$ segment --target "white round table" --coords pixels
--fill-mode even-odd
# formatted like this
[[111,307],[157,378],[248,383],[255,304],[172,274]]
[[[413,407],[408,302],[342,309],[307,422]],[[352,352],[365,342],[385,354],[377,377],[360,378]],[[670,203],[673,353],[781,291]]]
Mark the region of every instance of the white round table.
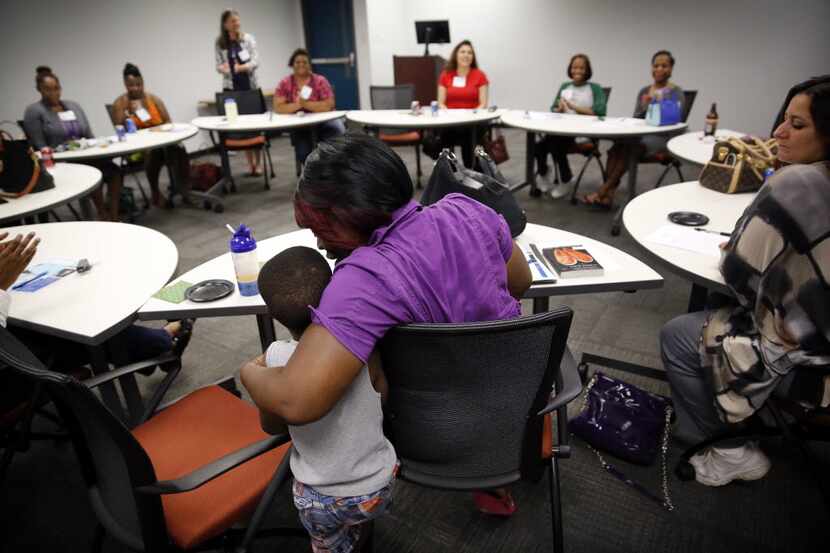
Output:
[[213,139],[219,150],[223,173],[223,178],[209,190],[201,195],[205,200],[205,207],[213,207],[214,211],[221,213],[224,209],[222,196],[228,189],[235,190],[235,185],[232,175],[228,155],[221,134],[234,133],[251,133],[271,131],[289,131],[304,128],[311,128],[312,133],[312,147],[316,140],[315,127],[320,124],[339,119],[345,117],[346,111],[331,111],[315,113],[279,114],[272,112],[257,114],[239,115],[233,123],[229,122],[225,116],[204,116],[193,119],[192,124],[203,130],[219,134],[218,138]]
[[[99,375],[110,370],[104,342],[132,323],[139,308],[173,276],[178,263],[178,251],[172,241],[163,234],[145,227],[121,223],[99,222],[63,222],[6,228],[11,235],[33,232],[42,240],[31,264],[66,261],[72,264],[85,257],[93,267],[83,274],[72,273],[34,292],[10,291],[11,301],[8,323],[48,335],[67,339],[90,347],[92,371]],[[135,415],[141,412],[140,393],[133,377],[120,381],[130,412]],[[118,416],[123,416],[120,399],[112,383],[105,383],[100,388],[105,403]]]
[[0,223],[12,221],[20,221],[26,217],[32,216],[49,211],[79,198],[85,197],[101,184],[102,173],[98,169],[86,165],[66,163],[57,163],[47,171],[53,176],[55,188],[41,192],[31,193],[19,198],[5,198],[5,203],[0,204]]
[[702,131],[692,132],[687,133],[671,138],[668,142],[667,147],[673,156],[689,163],[702,166],[711,159],[713,148],[716,141],[736,137],[741,137],[745,133],[725,129],[716,131],[715,137],[704,137]]
[[[524,250],[532,243],[541,248],[553,246],[578,245],[585,246],[605,268],[603,276],[562,279],[553,284],[534,284],[524,296],[534,300],[534,312],[547,310],[549,297],[559,295],[637,290],[662,287],[663,278],[644,263],[626,253],[611,246],[589,238],[562,230],[535,224],[528,224],[524,233],[517,238],[518,243]],[[236,289],[231,295],[211,303],[196,303],[187,301],[177,304],[151,297],[138,313],[139,320],[177,319],[187,317],[213,317],[247,315],[256,315],[264,348],[273,340],[273,327],[266,307],[261,296],[241,296]],[[264,262],[291,246],[305,246],[316,249],[318,243],[310,230],[304,229],[258,241],[259,261]],[[235,283],[235,276],[230,254],[226,253],[208,261],[179,276],[176,281],[184,281],[193,284],[209,279],[225,279]]]
[[[686,128],[686,122],[673,125],[657,126],[646,125],[645,120],[629,117],[602,117],[582,115],[511,110],[500,117],[505,125],[527,131],[526,150],[526,167],[525,182],[513,187],[514,191],[529,185],[531,196],[538,197],[541,193],[536,186],[535,173],[535,154],[536,134],[546,134],[577,137],[581,136],[599,139],[611,139],[636,143],[645,135],[662,135],[675,133]],[[629,202],[636,196],[637,165],[639,153],[636,148],[631,148],[631,157],[628,161],[628,172]],[[611,231],[612,235],[618,235],[623,207],[618,210],[614,218]]]
[[[737,221],[754,198],[756,193],[734,194],[724,194],[702,187],[697,180],[663,187],[649,191],[637,197],[626,206],[623,216],[623,222],[627,231],[650,259],[692,282],[698,289],[693,289],[690,308],[699,306],[701,293],[705,295],[705,288],[729,293],[718,268],[720,259],[718,251],[711,255],[649,241],[648,238],[665,225],[674,225],[667,218],[669,213],[676,211],[690,211],[704,213],[709,219],[709,223],[702,228],[731,234]],[[727,241],[729,237],[723,236],[722,241]]]
[[346,116],[348,120],[370,128],[421,129],[480,125],[498,119],[506,110],[497,110],[443,109],[438,111],[437,115],[433,116],[428,106],[421,109],[420,115],[413,115],[410,110],[357,110],[347,112]]
[[325,122],[342,118],[346,115],[346,111],[332,111],[328,112],[293,114],[289,115],[270,112],[261,114],[239,115],[233,123],[228,122],[226,116],[208,116],[198,117],[192,120],[192,124],[203,130],[212,131],[221,133],[274,131],[279,130],[289,130],[318,125]]
[[108,159],[127,155],[137,152],[154,149],[176,144],[197,134],[198,130],[194,125],[183,123],[175,123],[170,130],[163,130],[164,126],[155,127],[150,129],[144,129],[126,135],[126,141],[110,143],[107,137],[101,138],[107,142],[103,145],[95,145],[84,149],[55,152],[52,157],[57,161],[84,161],[98,159]]

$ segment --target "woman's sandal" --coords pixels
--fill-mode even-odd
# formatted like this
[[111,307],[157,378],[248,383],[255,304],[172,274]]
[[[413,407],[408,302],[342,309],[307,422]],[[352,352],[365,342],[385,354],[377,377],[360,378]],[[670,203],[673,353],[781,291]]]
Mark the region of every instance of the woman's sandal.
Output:
[[505,491],[504,496],[494,491],[481,490],[473,492],[474,501],[479,511],[485,514],[497,516],[508,517],[515,513],[517,509],[514,499],[509,491]]
[[180,320],[180,329],[176,336],[172,338],[173,346],[171,350],[177,357],[181,357],[181,356],[188,345],[192,336],[193,328],[196,319],[192,318],[188,318]]
[[607,211],[611,211],[613,204],[611,197],[595,192],[584,196],[580,200],[581,204],[592,208]]

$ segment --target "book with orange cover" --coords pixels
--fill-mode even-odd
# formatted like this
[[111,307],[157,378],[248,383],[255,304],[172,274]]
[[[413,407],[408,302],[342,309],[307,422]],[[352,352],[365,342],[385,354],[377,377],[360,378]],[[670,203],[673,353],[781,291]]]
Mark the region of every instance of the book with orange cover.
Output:
[[578,277],[596,277],[604,275],[604,269],[595,258],[588,250],[581,246],[561,246],[559,247],[546,248],[541,251],[545,259],[558,276],[563,279]]

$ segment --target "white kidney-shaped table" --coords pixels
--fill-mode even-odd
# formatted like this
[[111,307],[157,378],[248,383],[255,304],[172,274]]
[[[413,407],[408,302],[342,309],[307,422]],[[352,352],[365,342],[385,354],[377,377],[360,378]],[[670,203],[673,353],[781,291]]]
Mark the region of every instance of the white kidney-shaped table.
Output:
[[43,191],[27,194],[19,198],[4,198],[5,203],[0,204],[0,224],[4,223],[21,221],[25,218],[48,212],[63,205],[68,205],[76,199],[84,199],[100,185],[102,177],[100,170],[86,165],[66,163],[59,163],[46,170],[53,176],[55,188]]
[[[527,292],[525,297],[533,300],[534,312],[546,311],[549,306],[549,297],[559,295],[637,290],[662,287],[663,278],[647,265],[632,256],[613,247],[595,240],[559,229],[529,223],[523,233],[516,241],[525,252],[531,244],[536,244],[539,249],[555,246],[584,246],[605,269],[602,276],[562,279],[553,284],[535,284]],[[211,303],[197,303],[186,300],[178,304],[151,297],[138,313],[139,320],[159,320],[192,317],[212,317],[256,315],[263,352],[274,339],[273,323],[261,296],[241,296],[236,288],[231,295]],[[311,230],[304,229],[258,241],[259,262],[264,262],[285,249],[295,246],[306,246],[317,250],[317,242]],[[174,282],[184,281],[193,284],[210,279],[223,279],[235,282],[234,269],[230,254],[226,253],[204,263],[179,276]]]
[[[538,197],[541,193],[536,185],[535,174],[535,156],[536,134],[542,134],[575,137],[586,137],[598,139],[609,139],[636,144],[646,135],[662,135],[675,133],[686,128],[686,123],[662,126],[653,126],[646,124],[645,120],[631,117],[602,117],[583,115],[512,110],[500,116],[502,121],[507,126],[525,130],[527,135],[526,140],[526,150],[525,181],[511,188],[515,191],[525,186],[530,186],[530,196]],[[628,175],[629,201],[636,196],[637,169],[639,152],[632,148],[632,155],[628,161]],[[619,234],[622,206],[615,215],[611,231],[613,236]]]
[[[223,172],[223,178],[210,189],[204,196],[206,202],[205,207],[212,207],[218,213],[224,210],[222,195],[229,190],[236,190],[231,171],[229,160],[222,135],[230,133],[246,133],[276,131],[287,131],[310,128],[312,137],[312,148],[317,140],[316,127],[320,124],[342,118],[346,115],[345,110],[313,113],[299,112],[295,114],[279,114],[272,112],[257,114],[239,115],[231,122],[226,116],[204,116],[193,119],[192,124],[200,129],[211,133],[212,139],[219,149]],[[219,136],[214,137],[214,133]]]
[[668,141],[667,147],[673,156],[684,161],[695,165],[702,166],[711,159],[714,145],[717,141],[744,136],[744,133],[739,132],[726,129],[717,130],[714,137],[705,137],[702,131],[685,133],[674,137]]
[[[737,221],[755,197],[755,193],[725,194],[704,188],[697,180],[654,189],[638,196],[628,204],[623,215],[623,221],[627,231],[650,260],[692,282],[689,311],[699,311],[705,304],[708,289],[730,294],[720,272],[720,253],[719,244],[728,241],[730,237],[717,233],[731,234]],[[703,232],[669,222],[668,215],[676,210],[702,213],[710,219],[702,228],[713,232]]]
[[[53,153],[54,161],[72,162],[78,162],[98,160],[127,156],[131,154],[165,147],[177,144],[197,134],[198,130],[195,126],[185,123],[171,123],[147,129],[143,129],[125,135],[125,140],[113,142],[111,137],[103,137],[92,140],[85,140],[92,144],[84,149],[67,150]],[[168,169],[173,189],[168,200],[172,206],[173,196],[182,190],[182,183],[177,182],[177,172],[170,170],[172,160],[164,159]]]
[[[178,266],[178,252],[173,242],[163,234],[149,228],[123,223],[97,222],[62,222],[6,228],[11,236],[33,232],[42,240],[31,264],[87,259],[93,265],[90,270],[82,274],[75,272],[34,292],[12,291],[8,324],[83,344],[90,349],[93,371],[98,374],[109,370],[105,347],[105,341],[133,323],[140,307],[169,281]],[[102,386],[102,395],[109,408],[119,415],[121,407],[114,386]],[[126,379],[121,384],[131,411],[140,397],[134,380]]]
[[371,129],[387,128],[406,129],[422,129],[460,127],[473,127],[497,120],[506,110],[472,109],[440,109],[434,116],[427,105],[414,114],[411,110],[396,109],[384,110],[357,110],[347,112],[346,116],[348,120]]

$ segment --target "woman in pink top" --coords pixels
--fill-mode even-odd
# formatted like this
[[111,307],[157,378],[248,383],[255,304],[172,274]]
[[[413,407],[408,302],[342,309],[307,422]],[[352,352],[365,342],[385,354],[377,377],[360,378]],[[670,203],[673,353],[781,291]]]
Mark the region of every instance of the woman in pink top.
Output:
[[[300,112],[326,112],[335,110],[335,96],[329,81],[323,76],[312,72],[309,52],[301,47],[292,52],[288,66],[293,68],[293,73],[280,81],[274,95],[273,104],[274,111],[281,114],[294,114]],[[312,138],[310,129],[291,131],[291,139],[294,146],[296,159],[302,164],[312,150]],[[343,123],[340,119],[319,124],[317,128],[319,140],[325,140],[342,134],[346,131]]]
[[[489,82],[485,73],[478,68],[477,59],[472,45],[469,40],[464,40],[454,48],[445,69],[440,75],[437,95],[439,106],[443,109],[482,109],[487,107]],[[465,166],[470,167],[472,162],[472,151],[475,145],[481,142],[481,128],[475,128],[472,142],[470,128],[457,127],[445,130],[441,134],[441,145],[452,147],[460,144],[462,151],[462,158]]]

